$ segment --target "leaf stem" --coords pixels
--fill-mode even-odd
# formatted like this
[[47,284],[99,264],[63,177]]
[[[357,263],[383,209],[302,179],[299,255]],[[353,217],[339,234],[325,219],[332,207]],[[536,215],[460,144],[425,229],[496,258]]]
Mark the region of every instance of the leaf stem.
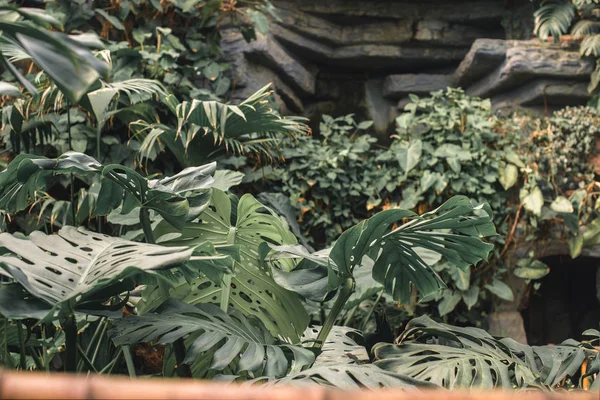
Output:
[[48,349],[46,343],[46,328],[45,324],[41,324],[42,346],[42,352],[44,368],[46,372],[50,372],[50,368],[49,363],[50,361],[48,355]]
[[107,373],[111,374],[110,373],[114,367],[118,362],[122,356],[123,354],[123,349],[120,347],[117,352],[117,353],[113,359],[113,360],[108,363],[103,369],[98,372],[100,374]]
[[78,342],[77,345],[77,350],[85,364],[89,370],[95,372],[93,373],[97,373],[97,371],[93,364],[93,362],[89,359],[84,350]]
[[21,321],[17,319],[16,323],[17,331],[17,335],[19,343],[20,350],[19,354],[20,356],[19,361],[20,359],[20,367],[23,371],[27,369],[26,356],[26,351],[24,337],[23,339],[23,334],[21,328]]
[[360,331],[364,331],[374,311],[376,306],[380,300],[384,292],[384,289],[382,288],[373,304],[373,305],[365,317],[361,326]]
[[[72,222],[73,226],[77,226],[76,219],[76,213],[75,194],[74,181],[75,183],[74,174],[70,172],[70,196],[71,206]],[[72,151],[73,149],[72,145],[71,122],[70,112],[71,106],[70,102],[67,100],[66,105],[67,103],[67,122],[68,140],[69,150]]]
[[338,295],[317,337],[314,347],[320,350],[334,325],[336,320],[346,304],[348,300],[353,293],[355,288],[355,281],[353,277],[347,277],[343,285],[339,290]]
[[[229,304],[229,300],[231,291],[231,284],[232,278],[231,274],[226,274],[223,279],[221,290],[221,294],[220,307],[223,312],[227,313]],[[227,244],[230,245],[235,243],[236,227],[230,227],[227,237]]]
[[149,210],[144,207],[140,207],[140,222],[142,226],[143,232],[147,243],[154,244],[156,243],[152,229],[151,223],[149,215]]
[[128,345],[124,345],[123,347],[122,345],[123,350],[122,354],[123,354],[126,364],[128,372],[129,375],[131,379],[135,379],[136,377],[136,373],[135,368],[131,354],[130,348]]
[[61,326],[65,334],[66,355],[65,368],[65,372],[76,372],[77,366],[77,326],[75,316],[71,314],[61,322]]
[[185,358],[186,354],[186,349],[185,344],[183,338],[178,338],[173,344],[173,348],[177,364],[177,372],[180,377],[192,378],[192,374],[190,365],[184,363]]

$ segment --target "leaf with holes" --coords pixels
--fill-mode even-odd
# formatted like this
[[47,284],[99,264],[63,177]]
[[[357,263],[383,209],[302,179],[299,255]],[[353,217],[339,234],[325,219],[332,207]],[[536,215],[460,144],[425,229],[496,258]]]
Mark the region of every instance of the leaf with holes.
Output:
[[[334,366],[344,364],[362,364],[370,362],[365,346],[357,343],[357,341],[363,341],[361,331],[345,326],[334,326],[331,330],[321,350],[321,354],[318,355],[314,364],[315,367],[324,366]],[[316,340],[321,329],[320,325],[308,328],[302,336],[302,340],[307,346],[311,346]]]
[[155,313],[122,319],[114,322],[112,330],[113,340],[116,345],[131,345],[141,342],[157,341],[164,344],[172,343],[176,340],[191,335],[198,336],[187,350],[184,363],[189,364],[202,357],[208,352],[212,352],[210,369],[222,370],[234,363],[238,372],[257,372],[264,376],[279,377],[286,375],[287,371],[296,372],[314,362],[314,353],[307,349],[281,342],[274,338],[260,321],[252,316],[248,317],[233,308],[228,314],[212,304],[201,304],[194,306],[173,300],[168,300]]
[[[238,245],[240,254],[239,262],[234,262],[234,274],[224,291],[223,286],[216,285],[207,278],[201,278],[190,282],[190,291],[182,300],[191,304],[211,302],[219,304],[227,295],[228,304],[246,315],[256,315],[274,335],[280,335],[294,343],[299,342],[299,337],[308,325],[308,316],[298,295],[279,286],[274,280],[268,270],[263,268],[259,251],[260,244],[267,242],[276,245],[297,244],[296,239],[279,218],[250,195],[243,196],[237,203],[237,209],[233,209],[236,199],[232,200],[227,194],[217,189],[213,189],[211,204],[200,217],[198,221],[188,223],[177,238],[163,243],[169,245],[192,245],[207,241],[217,245]],[[274,267],[287,271],[293,268],[295,261],[291,259],[273,260]],[[177,234],[170,226],[161,223],[154,232],[157,237],[170,233]]]
[[377,366],[387,371],[414,378],[420,381],[430,382],[451,389],[463,388],[486,389],[497,388],[512,389],[510,365],[505,364],[506,359],[498,359],[493,355],[482,353],[471,349],[457,348],[433,344],[409,344],[396,345],[387,344],[376,347],[376,357],[382,361],[376,361]]
[[586,357],[586,352],[581,343],[570,339],[557,346],[530,346],[519,343],[509,338],[496,338],[481,329],[469,327],[458,327],[436,322],[425,315],[409,322],[406,329],[398,339],[399,345],[383,344],[374,349],[376,360],[375,365],[386,370],[439,384],[448,388],[470,388],[487,389],[503,387],[508,389],[546,386],[551,387],[558,385],[566,378],[575,376],[579,372]]
[[[491,218],[491,210],[484,204],[474,207],[469,199],[463,196],[455,196],[437,209],[420,216],[408,210],[391,210],[383,211],[344,232],[335,244],[330,254],[331,260],[337,265],[341,279],[352,276],[355,268],[362,266],[366,257],[375,260],[372,275],[375,280],[384,285],[386,292],[392,294],[395,299],[407,304],[410,300],[411,286],[415,286],[423,297],[445,288],[445,284],[423,258],[421,254],[438,253],[457,268],[465,270],[471,265],[487,258],[493,246],[482,241],[482,237],[491,236],[496,234]],[[390,231],[391,226],[405,219],[409,219],[406,223]]]
[[401,388],[405,390],[417,390],[420,388],[435,389],[439,389],[439,387],[430,383],[421,381],[381,369],[374,365],[370,364],[360,365],[347,364],[343,365],[314,367],[298,373],[286,376],[285,378],[274,380],[259,379],[255,381],[267,385],[304,386],[317,384],[322,386],[348,390],[366,389],[375,390],[383,388]]
[[53,306],[57,306],[63,313],[71,313],[76,305],[125,278],[139,272],[151,273],[156,270],[170,268],[184,264],[192,256],[193,249],[186,247],[170,247],[132,242],[88,231],[82,228],[64,227],[55,235],[46,235],[40,232],[34,232],[28,237],[19,237],[6,233],[0,234],[0,246],[9,252],[0,256],[0,262],[5,274],[19,282],[28,292]]
[[173,176],[154,180],[149,180],[130,168],[116,164],[104,166],[92,157],[78,152],[68,152],[55,159],[26,155],[18,155],[0,175],[0,209],[13,213],[24,209],[34,202],[38,191],[45,192],[53,176],[73,173],[78,176],[91,178],[101,176],[98,207],[91,211],[92,216],[105,215],[123,202],[122,213],[127,214],[137,207],[155,210],[169,223],[178,228],[183,227],[184,223],[195,218],[208,206],[210,189],[214,181],[212,176],[216,169],[216,163],[187,168]]

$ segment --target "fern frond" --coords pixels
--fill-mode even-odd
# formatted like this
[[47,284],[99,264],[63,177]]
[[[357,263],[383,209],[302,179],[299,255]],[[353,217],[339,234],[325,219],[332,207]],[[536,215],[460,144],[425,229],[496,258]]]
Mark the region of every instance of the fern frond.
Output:
[[596,34],[589,36],[585,37],[581,44],[580,48],[580,52],[582,56],[592,56],[596,57],[600,56],[600,34]]
[[596,34],[600,32],[600,21],[586,20],[581,20],[576,23],[573,27],[571,33],[574,38],[579,39],[591,35]]
[[543,41],[552,36],[555,42],[559,42],[560,36],[568,32],[576,15],[576,7],[571,3],[564,0],[546,0],[538,10],[534,13],[535,25],[534,34]]

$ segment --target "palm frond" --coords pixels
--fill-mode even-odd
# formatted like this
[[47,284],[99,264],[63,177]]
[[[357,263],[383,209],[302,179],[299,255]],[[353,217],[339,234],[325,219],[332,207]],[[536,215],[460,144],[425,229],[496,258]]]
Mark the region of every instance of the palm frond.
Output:
[[571,33],[575,39],[579,39],[591,35],[596,34],[600,32],[600,22],[591,20],[581,20],[576,23],[572,28]]
[[114,90],[119,93],[124,93],[129,97],[130,101],[134,102],[134,95],[142,96],[143,95],[162,95],[166,96],[166,91],[163,85],[158,81],[150,79],[138,78],[135,78],[117,82],[106,83],[108,82],[102,82],[103,88],[109,88]]
[[572,24],[576,14],[576,7],[571,3],[564,0],[546,0],[538,10],[534,13],[535,23],[534,34],[538,36],[541,40],[545,40],[552,36],[557,43],[561,36],[567,32]]
[[580,52],[582,56],[591,56],[598,57],[600,54],[600,34],[596,34],[589,36],[585,37],[582,42],[580,48]]
[[14,41],[9,38],[0,38],[0,52],[9,62],[14,63],[21,61],[27,60],[31,60],[31,55],[26,52],[18,43]]

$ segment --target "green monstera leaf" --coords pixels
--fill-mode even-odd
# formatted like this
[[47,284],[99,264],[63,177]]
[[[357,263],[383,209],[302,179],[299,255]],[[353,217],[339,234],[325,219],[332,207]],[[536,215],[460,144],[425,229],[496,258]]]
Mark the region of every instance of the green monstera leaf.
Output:
[[466,388],[482,389],[503,388],[508,389],[532,387],[555,386],[566,378],[575,376],[579,372],[586,357],[586,349],[580,343],[570,340],[556,346],[528,346],[507,338],[494,338],[482,329],[468,327],[462,328],[436,322],[425,316],[411,320],[404,333],[398,338],[399,345],[384,344],[376,345],[373,351],[376,359],[375,365],[387,371],[405,375],[416,379],[434,383],[449,389]]
[[247,317],[238,310],[230,309],[228,314],[213,304],[199,304],[194,306],[170,299],[164,303],[156,312],[115,321],[112,330],[113,340],[116,345],[130,345],[142,342],[157,341],[164,344],[172,343],[176,340],[192,335],[196,337],[187,350],[184,363],[190,364],[201,358],[210,357],[210,369],[220,371],[234,363],[236,373],[250,372],[269,377],[282,377],[287,373],[300,371],[314,362],[315,354],[310,350],[275,339],[260,321],[252,316]]
[[[482,242],[481,238],[497,234],[491,219],[491,211],[488,206],[482,205],[474,207],[469,199],[463,196],[455,196],[437,209],[420,216],[408,210],[394,209],[381,212],[344,232],[335,244],[330,254],[331,261],[337,266],[340,280],[352,277],[355,269],[361,267],[365,256],[374,261],[372,272],[373,278],[384,286],[385,290],[397,300],[406,303],[410,301],[411,287],[413,284],[423,297],[432,294],[447,286],[423,258],[423,254],[437,253],[460,269],[466,270],[469,266],[487,258],[494,245]],[[399,224],[405,219],[409,221],[392,230],[393,224]]]
[[433,388],[440,389],[436,385],[384,370],[372,364],[359,365],[351,364],[343,364],[335,366],[326,366],[314,367],[298,373],[289,375],[283,378],[275,380],[258,379],[254,382],[262,383],[268,386],[276,386],[280,385],[291,386],[304,386],[317,384],[322,386],[346,390],[368,389],[373,390],[378,390],[382,388],[399,388],[416,391],[420,388],[433,389]]
[[[221,304],[221,307],[231,306],[247,315],[253,315],[259,318],[274,335],[279,335],[287,339],[292,343],[297,343],[302,333],[308,325],[309,318],[298,295],[278,285],[272,276],[270,269],[263,266],[259,248],[265,242],[277,245],[296,244],[297,240],[280,218],[276,216],[249,194],[236,201],[223,192],[214,188],[210,205],[200,217],[198,221],[187,223],[180,235],[166,224],[159,224],[154,234],[159,238],[168,235],[179,236],[162,243],[169,245],[192,245],[206,241],[219,245],[236,245],[239,250],[239,261],[234,262],[234,275],[226,275],[222,284],[213,282],[209,277],[200,278],[184,284],[189,286],[173,290],[186,294],[180,299],[189,304],[213,303]],[[276,261],[278,269],[292,270],[295,260],[285,259]]]
[[85,178],[102,177],[99,192],[90,216],[105,215],[122,204],[121,213],[127,214],[137,207],[154,210],[169,223],[178,228],[183,227],[186,221],[196,218],[208,205],[210,188],[214,181],[212,176],[216,169],[216,163],[187,168],[173,176],[154,180],[149,180],[130,168],[115,164],[103,166],[96,159],[82,153],[68,152],[55,159],[23,154],[16,157],[0,175],[0,209],[12,213],[23,210],[34,202],[40,192],[46,190],[55,175],[73,174]]
[[[20,237],[6,233],[0,234],[0,248],[4,249],[4,254],[0,258],[2,274],[10,277],[16,281],[32,295],[42,300],[62,313],[70,313],[77,306],[92,298],[96,298],[113,285],[121,288],[111,296],[123,292],[122,280],[140,272],[153,274],[155,271],[180,266],[189,260],[193,252],[193,247],[169,247],[133,242],[88,231],[82,228],[64,227],[55,235],[47,235],[37,231],[26,237]],[[12,311],[10,307],[3,307],[3,313]]]

